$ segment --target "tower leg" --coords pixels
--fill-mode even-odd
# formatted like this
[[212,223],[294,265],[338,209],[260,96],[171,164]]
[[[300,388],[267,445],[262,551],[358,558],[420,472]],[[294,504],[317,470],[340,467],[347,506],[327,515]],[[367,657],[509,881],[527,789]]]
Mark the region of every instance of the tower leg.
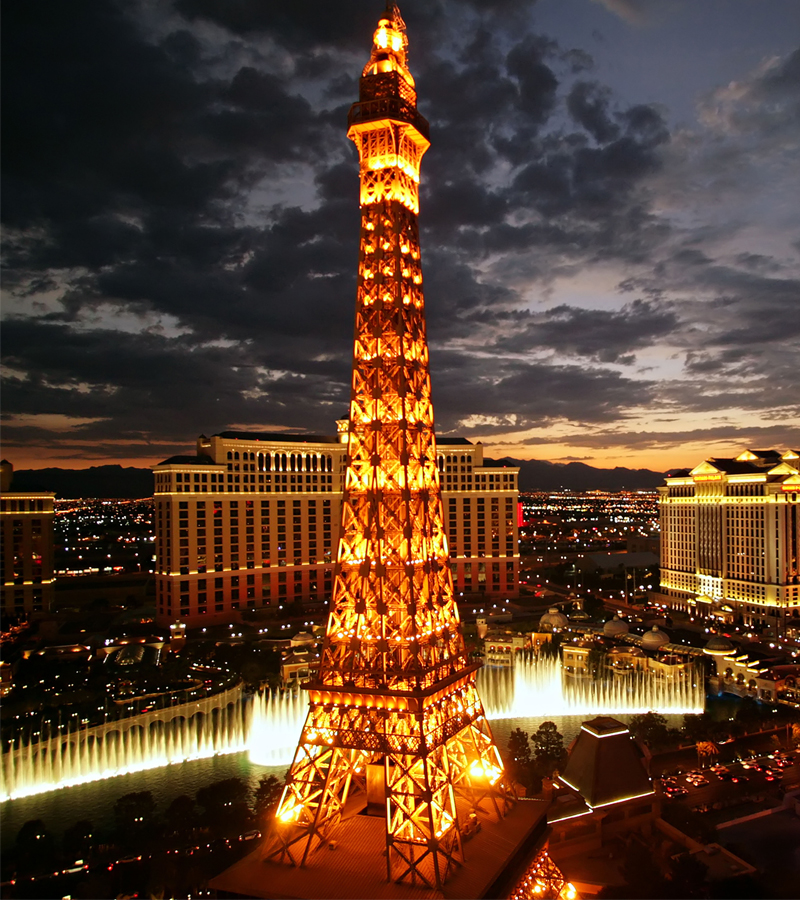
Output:
[[362,751],[300,743],[274,821],[272,834],[265,846],[265,857],[300,866],[324,843],[340,820],[342,811],[355,776],[357,783],[362,783],[359,770],[363,771],[365,760]]

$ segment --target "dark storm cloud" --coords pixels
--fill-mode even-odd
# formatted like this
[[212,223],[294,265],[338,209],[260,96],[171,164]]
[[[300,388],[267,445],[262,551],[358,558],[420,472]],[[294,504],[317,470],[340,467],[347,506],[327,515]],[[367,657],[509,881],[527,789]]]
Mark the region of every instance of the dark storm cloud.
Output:
[[588,310],[563,305],[551,308],[538,321],[532,322],[499,342],[504,349],[519,352],[534,349],[549,348],[561,353],[566,353],[593,358],[598,362],[631,364],[636,360],[632,351],[651,345],[655,339],[665,340],[678,324],[676,313],[648,301],[637,300],[618,311]]
[[[37,432],[24,415],[70,416],[76,428],[52,437],[68,448],[75,434],[109,448],[113,440],[185,442],[198,432],[249,421],[326,431],[348,398],[358,227],[356,153],[344,138],[347,113],[382,3],[257,0],[177,0],[172,6],[116,2],[31,4],[17,0],[4,6],[3,67],[4,140],[2,148],[5,285],[11,294],[4,336],[6,437],[23,442]],[[731,374],[746,365],[757,380],[779,371],[781,354],[735,353],[746,345],[776,343],[795,286],[778,263],[754,252],[723,262],[704,247],[678,246],[674,226],[653,212],[651,180],[662,173],[672,145],[663,111],[648,105],[625,106],[603,83],[588,78],[594,62],[584,50],[560,45],[531,27],[531,3],[433,0],[405,8],[422,111],[430,118],[433,144],[424,161],[421,228],[437,419],[450,429],[480,419],[482,433],[562,420],[605,423],[657,398],[656,384],[611,370],[662,337],[682,343],[691,370]],[[611,311],[560,303],[550,310],[531,312],[531,299],[566,274],[612,263],[650,267],[625,286],[643,298]],[[794,57],[753,80],[747,114],[759,129],[758,97],[790,109],[797,90]],[[719,306],[702,299],[667,299],[671,289],[689,298],[698,284]],[[529,351],[560,358],[558,364],[519,359]],[[723,120],[741,124],[723,97]],[[682,387],[677,384],[667,402],[680,402]]]
[[440,355],[438,377],[433,388],[437,427],[444,432],[455,430],[466,433],[477,429],[480,434],[501,433],[549,424],[561,420],[595,424],[612,422],[625,417],[621,411],[629,407],[647,404],[654,395],[654,385],[647,381],[630,379],[619,373],[596,366],[560,365],[483,357],[473,358],[469,367],[470,381],[467,390],[460,372],[465,363],[457,357],[446,359]]
[[[302,372],[292,371],[292,355],[284,348],[237,345],[235,362],[226,348],[215,346],[197,346],[183,338],[172,338],[151,334],[131,334],[101,330],[79,333],[50,324],[14,321],[6,325],[6,341],[17,350],[6,353],[6,364],[16,371],[30,375],[8,379],[4,390],[5,416],[35,410],[38,415],[57,414],[78,418],[98,418],[105,421],[79,426],[83,438],[109,437],[109,433],[122,442],[156,434],[160,440],[185,441],[202,427],[220,430],[233,421],[259,421],[265,401],[280,415],[280,425],[299,427],[312,423],[321,429],[330,428],[331,405],[335,416],[348,394],[345,369],[327,361],[308,361]],[[181,391],[181,405],[166,405],[163,401],[164,386],[190,386]],[[316,409],[297,405],[298,395],[306,391],[315,398]],[[4,442],[13,445],[16,437],[13,422],[4,426]],[[109,432],[108,421],[114,421],[114,432]]]
[[571,433],[567,435],[568,442],[581,447],[604,449],[610,446],[622,448],[626,451],[638,452],[644,449],[664,449],[677,448],[685,444],[694,443],[703,448],[698,453],[695,463],[714,456],[724,457],[729,455],[731,447],[752,448],[783,446],[796,447],[800,442],[800,429],[794,425],[753,426],[740,426],[733,424],[717,424],[709,427],[671,431],[633,431],[618,429]]
[[567,98],[567,108],[573,119],[594,137],[597,142],[604,143],[616,139],[619,134],[619,126],[611,118],[609,112],[610,90],[602,85],[583,81],[578,81],[572,88]]

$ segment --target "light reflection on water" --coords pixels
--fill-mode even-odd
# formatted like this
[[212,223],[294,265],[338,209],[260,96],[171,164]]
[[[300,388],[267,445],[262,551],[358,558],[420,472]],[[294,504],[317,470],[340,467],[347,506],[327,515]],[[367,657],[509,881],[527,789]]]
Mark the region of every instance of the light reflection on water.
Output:
[[110,780],[94,782],[10,801],[0,804],[3,826],[0,830],[0,840],[4,848],[13,843],[20,828],[27,820],[41,818],[50,830],[58,834],[80,819],[88,819],[99,829],[111,828],[114,823],[113,807],[116,800],[127,793],[151,790],[161,812],[178,796],[185,794],[193,797],[198,789],[215,781],[233,777],[240,777],[255,785],[262,774],[273,774],[282,778],[286,771],[286,766],[265,767],[250,763],[246,751],[222,756],[210,757],[119,776]]
[[[221,728],[204,723],[211,751],[224,754],[191,759],[115,776],[104,781],[78,784],[2,803],[2,845],[6,847],[26,820],[41,817],[52,831],[60,832],[78,819],[89,819],[100,830],[113,825],[113,803],[122,795],[136,791],[151,791],[162,809],[181,793],[193,796],[200,787],[223,778],[239,777],[256,784],[261,773],[283,776],[294,752],[307,708],[305,695],[268,695],[257,696],[251,705],[237,704]],[[521,661],[512,669],[485,668],[479,672],[478,685],[498,747],[505,749],[511,731],[518,727],[532,735],[543,721],[555,721],[568,746],[579,730],[582,721],[599,714],[614,715],[627,723],[632,715],[654,708],[666,714],[671,726],[681,725],[681,713],[703,711],[703,676],[682,682],[639,678],[594,684],[586,681],[567,685],[557,661]],[[193,746],[194,725],[183,722],[181,747]],[[91,769],[88,748],[81,747],[76,760],[81,763],[80,771]],[[146,747],[135,746],[137,762],[147,761]],[[238,750],[246,745],[250,753]]]
[[[58,834],[80,819],[88,819],[99,829],[112,828],[114,823],[113,804],[122,795],[137,791],[151,791],[158,804],[159,811],[163,811],[175,797],[185,794],[193,797],[199,788],[221,779],[239,777],[249,782],[254,788],[262,774],[273,774],[282,779],[288,766],[263,766],[252,763],[246,752],[231,754],[169,765],[163,768],[122,775],[109,781],[96,782],[11,801],[0,804],[3,826],[0,830],[1,847],[6,848],[14,842],[17,832],[27,820],[41,818],[50,830]],[[543,721],[555,721],[567,747],[575,737],[587,715],[572,715],[493,719],[490,724],[498,747],[505,749],[512,731],[518,727],[532,735]],[[665,716],[670,727],[678,727],[683,719],[680,715]],[[616,718],[627,723],[632,716],[621,715]]]

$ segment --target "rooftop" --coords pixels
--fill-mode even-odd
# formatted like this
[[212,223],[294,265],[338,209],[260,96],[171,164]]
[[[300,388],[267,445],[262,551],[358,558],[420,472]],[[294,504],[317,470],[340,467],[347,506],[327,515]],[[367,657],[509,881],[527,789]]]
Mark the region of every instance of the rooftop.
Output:
[[339,436],[281,432],[258,432],[236,431],[223,431],[212,436],[221,438],[254,441],[288,442],[307,443],[325,443],[340,444]]
[[579,792],[588,805],[595,808],[654,793],[653,783],[646,771],[643,753],[626,726],[621,722],[609,716],[599,716],[582,724],[579,734],[572,746],[561,780],[569,787]]
[[210,466],[218,465],[211,457],[204,455],[175,455],[163,461],[157,465],[187,465]]
[[227,895],[254,898],[328,898],[332,900],[359,900],[363,898],[392,898],[396,900],[424,900],[507,896],[543,842],[546,832],[545,801],[518,801],[500,822],[482,821],[481,829],[464,843],[465,862],[445,885],[442,893],[426,888],[388,882],[386,878],[386,848],[385,816],[362,815],[352,810],[330,836],[335,849],[321,848],[304,867],[297,868],[263,859],[263,845],[210,881],[210,887]]

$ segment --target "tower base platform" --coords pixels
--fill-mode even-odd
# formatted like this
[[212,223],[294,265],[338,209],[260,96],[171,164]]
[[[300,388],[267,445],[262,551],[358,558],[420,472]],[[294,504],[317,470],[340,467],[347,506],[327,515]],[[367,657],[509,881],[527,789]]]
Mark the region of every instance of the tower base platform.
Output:
[[267,900],[356,900],[371,898],[422,900],[437,898],[467,900],[508,897],[547,837],[546,801],[522,800],[516,802],[504,818],[497,822],[482,822],[481,829],[464,842],[464,865],[459,867],[440,892],[425,887],[389,882],[386,875],[385,836],[385,817],[356,814],[344,819],[331,838],[332,847],[321,848],[303,868],[264,860],[261,847],[210,881],[210,887],[219,898],[263,898]]

